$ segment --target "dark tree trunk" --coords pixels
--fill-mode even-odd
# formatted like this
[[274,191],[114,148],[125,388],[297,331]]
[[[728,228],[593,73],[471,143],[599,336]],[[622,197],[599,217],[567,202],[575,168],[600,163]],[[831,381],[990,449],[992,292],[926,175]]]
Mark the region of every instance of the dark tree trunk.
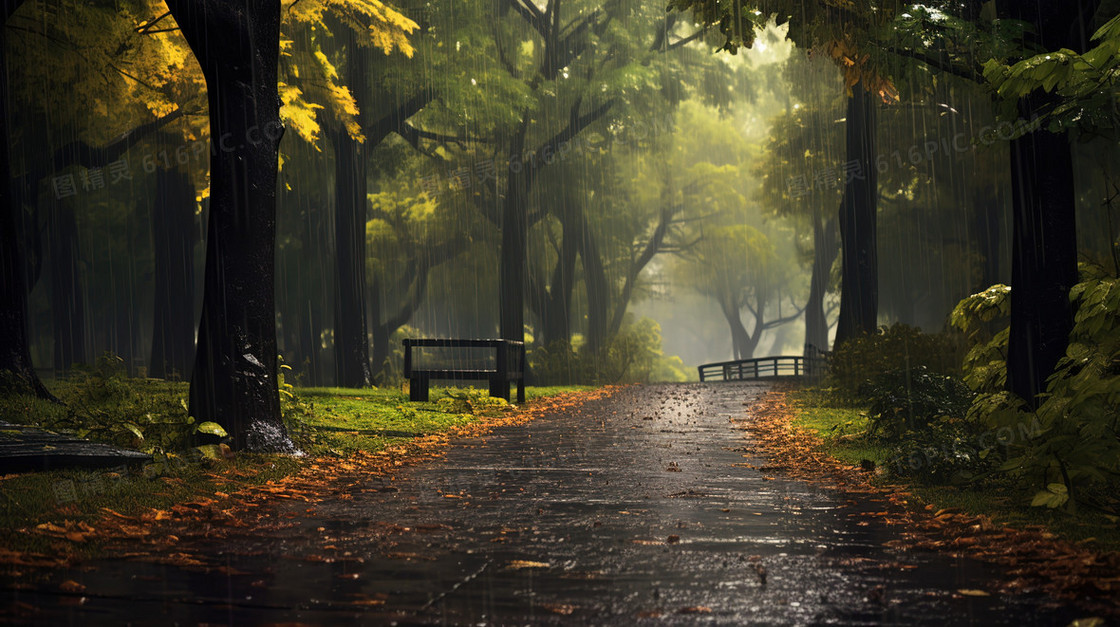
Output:
[[390,365],[389,360],[392,349],[390,342],[392,334],[396,331],[380,323],[382,316],[382,302],[383,298],[379,279],[375,276],[372,280],[370,307],[374,319],[371,350],[372,354],[372,366],[374,379],[378,385],[384,384],[390,374]]
[[334,314],[336,384],[343,387],[357,388],[370,386],[372,382],[366,321],[366,220],[367,192],[366,161],[362,146],[343,132],[334,133],[336,206],[335,219],[336,259],[336,286]]
[[167,3],[201,66],[207,84],[211,143],[211,197],[201,320],[190,392],[190,414],[198,419],[219,422],[231,433],[235,447],[256,450],[291,450],[281,418],[278,390],[274,273],[278,147],[283,128],[280,118],[277,85],[280,15],[280,0],[172,0]]
[[559,208],[554,214],[560,219],[562,230],[557,258],[548,287],[547,291],[541,287],[531,290],[533,307],[541,322],[542,339],[545,346],[560,342],[570,343],[572,330],[571,310],[572,306],[572,294],[574,289],[576,262],[579,250],[579,240],[582,235],[579,216],[575,215],[580,209],[569,206]]
[[609,333],[610,317],[610,285],[594,234],[585,216],[581,221],[580,254],[583,268],[588,312],[588,322],[586,350],[592,355],[607,346]]
[[721,309],[729,325],[732,338],[733,359],[738,360],[751,358],[754,348],[750,334],[746,329],[741,318],[740,311],[735,304],[721,301]]
[[[1076,207],[1071,148],[1068,136],[1039,129],[1011,142],[1012,194],[1012,303],[1008,358],[1008,389],[1035,407],[1058,360],[1064,355],[1073,322],[1073,310],[1068,298],[1070,288],[1077,282]],[[1000,0],[996,5],[1000,16],[1026,21],[1033,26],[1037,43],[1047,50],[1068,49],[1084,52],[1093,31],[1090,22],[1100,2],[1096,0],[1039,0],[1029,3]],[[1031,120],[1055,103],[1054,96],[1037,91],[1019,102],[1019,114],[1025,120]]]
[[155,378],[181,378],[189,375],[194,353],[195,316],[195,281],[194,254],[198,236],[195,212],[195,188],[188,175],[184,171],[159,169],[157,173],[157,201],[152,208],[151,223],[154,257],[154,301],[153,336],[148,375]]
[[76,217],[72,203],[65,200],[52,199],[52,210],[50,220],[50,277],[52,318],[54,333],[54,367],[56,371],[68,370],[75,364],[89,363],[86,347],[85,322],[85,310],[79,265],[80,255]]
[[30,356],[27,326],[27,290],[25,260],[20,244],[17,215],[22,209],[12,192],[11,162],[8,149],[10,145],[10,131],[9,90],[6,45],[3,26],[22,1],[6,0],[0,7],[2,11],[0,26],[0,391],[28,392],[40,397],[54,399],[41,382],[34,369]]
[[805,348],[808,356],[811,347],[817,351],[826,351],[828,347],[828,322],[824,307],[824,299],[827,292],[831,269],[838,251],[837,242],[837,226],[835,218],[823,221],[818,211],[814,218],[813,230],[814,238],[814,257],[810,285],[810,289],[805,312]]
[[[1037,406],[1037,395],[1045,391],[1045,383],[1060,358],[1064,355],[1073,322],[1073,309],[1069,299],[1070,288],[1077,282],[1077,258],[1075,196],[1071,148],[1067,136],[1039,130],[1011,142],[1013,210],[1012,283],[1011,325],[1008,352],[1008,388],[1033,406]],[[1021,112],[1028,120],[1040,103],[1028,97],[1021,105]]]
[[510,161],[506,193],[502,206],[500,266],[499,271],[499,290],[500,338],[518,341],[524,341],[524,313],[527,273],[526,269],[528,226],[527,206],[531,163],[522,163],[521,159],[528,122],[527,114],[511,142]]
[[[352,139],[344,128],[336,128],[332,135],[335,152],[335,198],[336,286],[334,319],[336,384],[343,387],[361,388],[372,386],[366,304],[366,244],[367,196],[368,187],[366,146]],[[347,77],[351,91],[359,98],[365,98],[368,89],[366,58],[350,28],[342,27],[347,37]],[[362,117],[369,118],[363,106]]]
[[842,278],[840,312],[835,341],[837,345],[862,333],[872,333],[876,330],[878,306],[877,227],[877,173],[875,159],[875,97],[858,84],[852,87],[852,94],[848,101],[846,127],[846,162],[853,165],[854,174],[846,184],[839,215],[842,261]]

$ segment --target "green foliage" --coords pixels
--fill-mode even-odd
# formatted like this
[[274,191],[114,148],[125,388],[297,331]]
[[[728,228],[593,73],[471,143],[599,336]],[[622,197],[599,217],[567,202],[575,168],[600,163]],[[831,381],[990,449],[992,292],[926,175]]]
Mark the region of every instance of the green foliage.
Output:
[[665,355],[661,348],[661,328],[653,319],[643,318],[623,328],[606,347],[594,353],[579,349],[579,337],[575,347],[565,341],[532,348],[527,356],[536,381],[544,385],[560,385],[583,384],[594,385],[666,381],[687,381],[690,375],[679,357]]
[[975,394],[956,378],[932,373],[925,365],[912,368],[896,370],[884,373],[860,388],[860,395],[870,400],[869,416],[871,432],[891,441],[901,440],[912,434],[920,435],[931,430],[935,423],[943,419],[952,420],[964,417]]
[[995,285],[982,292],[970,296],[960,301],[950,316],[950,323],[965,334],[970,346],[963,360],[962,371],[964,382],[980,394],[997,395],[1006,388],[1007,369],[1006,358],[1009,336],[1008,322],[1010,317],[1010,287],[1003,285]]
[[77,436],[150,453],[190,448],[195,430],[194,419],[187,415],[186,384],[147,379],[130,379],[125,376],[123,360],[107,352],[91,366],[78,366],[51,388],[64,404],[60,406],[22,396],[0,398],[0,416],[13,422],[40,426],[49,430],[70,432]]
[[[1060,100],[1036,123],[1058,133],[1073,129],[1093,133],[1116,129],[1120,121],[1116,115],[1120,94],[1116,88],[1120,73],[1120,15],[1108,21],[1091,38],[1097,45],[1083,54],[1067,49],[1046,52],[1023,59],[1009,65],[999,58],[989,59],[984,66],[984,76],[1003,103],[1006,117],[1012,119],[1016,115],[1015,104],[1020,98],[1038,90],[1056,94]],[[1036,124],[1022,126],[1016,130],[1021,134],[1034,128]]]
[[990,449],[984,447],[976,432],[961,423],[947,420],[932,421],[921,438],[913,437],[900,440],[887,456],[884,463],[888,470],[897,475],[914,479],[925,485],[941,485],[969,483],[991,472],[997,460]]
[[[1009,446],[1003,469],[1027,484],[1039,487],[1031,503],[1039,507],[1070,506],[1096,499],[1095,495],[1114,494],[1120,483],[1120,325],[1120,280],[1096,266],[1082,265],[1082,281],[1071,290],[1070,297],[1077,311],[1067,350],[1048,382],[1047,390],[1036,412],[1025,411],[1023,400],[1003,390],[1006,379],[1005,353],[1008,329],[991,334],[987,325],[1006,319],[1009,291],[999,286],[964,300],[953,314],[953,324],[968,332],[973,343],[964,364],[966,382],[980,393],[974,401],[968,415],[994,429],[1013,429],[1026,423],[1039,427]],[[1115,513],[1115,500],[1107,507]]]
[[438,399],[436,405],[440,411],[453,414],[468,414],[474,416],[490,416],[495,415],[508,408],[509,404],[504,398],[490,397],[488,392],[470,387],[466,389],[448,389],[445,397]]
[[869,401],[867,437],[888,449],[884,462],[890,471],[902,476],[909,476],[927,484],[952,483],[970,480],[990,469],[994,460],[979,439],[981,429],[977,424],[963,419],[975,394],[957,379],[932,372],[924,366],[885,372],[860,388],[859,395]]
[[874,335],[863,335],[842,343],[830,354],[828,382],[842,394],[858,399],[860,387],[888,372],[924,367],[932,373],[944,375],[958,375],[963,345],[962,338],[954,333],[927,334],[917,328],[903,324],[881,327]]

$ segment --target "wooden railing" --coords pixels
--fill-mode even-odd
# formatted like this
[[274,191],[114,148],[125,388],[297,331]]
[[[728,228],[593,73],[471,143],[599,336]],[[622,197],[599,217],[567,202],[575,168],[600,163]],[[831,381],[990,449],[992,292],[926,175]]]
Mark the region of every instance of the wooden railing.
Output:
[[804,357],[800,356],[775,356],[705,364],[698,367],[700,381],[719,380],[723,381],[781,377],[821,377],[826,372],[827,360],[821,356]]

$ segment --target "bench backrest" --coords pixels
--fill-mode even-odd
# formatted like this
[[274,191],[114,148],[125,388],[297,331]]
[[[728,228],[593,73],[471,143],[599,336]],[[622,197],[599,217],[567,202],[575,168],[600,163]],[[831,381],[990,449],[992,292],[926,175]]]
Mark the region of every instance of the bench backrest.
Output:
[[[502,339],[404,339],[404,377],[409,377],[416,373],[456,373],[462,375],[477,375],[481,377],[491,373],[504,373],[515,376],[523,374],[525,365],[524,342]],[[436,349],[425,354],[424,348]],[[476,356],[482,351],[482,359]],[[432,354],[443,352],[442,356]]]

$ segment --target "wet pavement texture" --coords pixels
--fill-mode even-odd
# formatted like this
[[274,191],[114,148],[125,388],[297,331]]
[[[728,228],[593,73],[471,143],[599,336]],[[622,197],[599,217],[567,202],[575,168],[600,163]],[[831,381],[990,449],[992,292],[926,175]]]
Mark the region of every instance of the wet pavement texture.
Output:
[[442,459],[401,470],[395,478],[373,477],[341,501],[278,504],[273,529],[201,547],[223,567],[210,571],[120,560],[100,561],[61,575],[87,586],[81,595],[59,594],[57,589],[15,590],[5,585],[5,600],[37,608],[26,620],[55,624],[259,624],[263,623],[512,625],[531,624],[690,624],[763,625],[1066,624],[1080,614],[1043,596],[1010,596],[999,593],[1000,570],[968,559],[888,548],[903,530],[883,524],[874,513],[891,507],[884,501],[783,477],[748,450],[750,404],[769,389],[763,382],[629,387],[565,413],[547,414],[524,426],[499,428],[486,437],[457,442]]

